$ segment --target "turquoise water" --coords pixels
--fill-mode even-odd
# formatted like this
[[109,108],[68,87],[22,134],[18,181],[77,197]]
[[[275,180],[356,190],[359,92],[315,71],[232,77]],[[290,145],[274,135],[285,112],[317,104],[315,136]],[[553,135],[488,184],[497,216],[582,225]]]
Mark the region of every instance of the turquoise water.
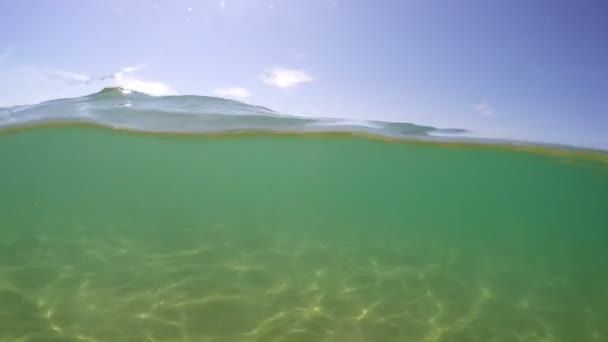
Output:
[[129,134],[106,128],[77,125],[56,125],[7,131],[0,138],[0,341],[521,341],[605,341],[608,337],[608,166],[606,154],[545,148],[390,140],[345,134],[273,134],[267,133],[196,135]]

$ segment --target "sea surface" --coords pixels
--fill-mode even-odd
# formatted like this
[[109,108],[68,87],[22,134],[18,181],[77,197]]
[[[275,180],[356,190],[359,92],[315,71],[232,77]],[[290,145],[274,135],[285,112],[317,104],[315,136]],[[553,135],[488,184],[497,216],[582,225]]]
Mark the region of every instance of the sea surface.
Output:
[[608,154],[604,151],[463,139],[457,137],[463,130],[374,121],[303,118],[224,99],[193,96],[152,97],[122,89],[107,89],[89,96],[0,109],[0,341],[185,341],[377,342],[608,341]]

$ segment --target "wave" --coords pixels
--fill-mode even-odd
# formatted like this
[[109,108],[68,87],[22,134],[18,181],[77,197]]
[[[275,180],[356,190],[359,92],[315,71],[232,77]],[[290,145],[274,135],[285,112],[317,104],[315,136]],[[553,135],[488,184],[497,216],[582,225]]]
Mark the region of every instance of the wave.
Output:
[[468,132],[463,129],[444,129],[407,123],[330,118],[314,118],[291,115],[277,112],[265,107],[217,97],[184,95],[180,96],[151,96],[124,88],[112,87],[87,96],[46,101],[38,104],[0,108],[0,129],[50,123],[90,123],[120,129],[150,132],[183,133],[217,133],[239,131],[315,132],[344,132],[363,133],[387,137],[432,138],[434,134],[451,135]]

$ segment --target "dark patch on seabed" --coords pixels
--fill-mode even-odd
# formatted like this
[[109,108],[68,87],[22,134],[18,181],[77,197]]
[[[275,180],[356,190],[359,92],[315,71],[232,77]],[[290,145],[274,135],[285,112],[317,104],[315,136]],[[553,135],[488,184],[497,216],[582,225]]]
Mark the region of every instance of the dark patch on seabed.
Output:
[[605,341],[608,337],[608,228],[608,165],[603,157],[591,158],[571,153],[514,150],[506,147],[444,145],[431,143],[390,143],[358,137],[254,134],[228,138],[173,137],[117,133],[107,129],[76,127],[55,127],[44,129],[27,129],[0,137],[0,341],[479,341]]

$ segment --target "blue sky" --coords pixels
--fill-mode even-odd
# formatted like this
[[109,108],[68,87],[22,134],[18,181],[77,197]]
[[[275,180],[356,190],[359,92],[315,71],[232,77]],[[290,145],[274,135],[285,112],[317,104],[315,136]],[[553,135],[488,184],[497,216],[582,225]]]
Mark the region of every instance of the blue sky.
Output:
[[0,106],[38,102],[44,100],[92,93],[107,85],[120,85],[157,94],[199,94],[231,97],[291,114],[399,121],[444,127],[466,128],[483,136],[542,141],[608,148],[608,0],[403,0],[399,1],[293,0],[131,1],[25,0],[0,2]]

